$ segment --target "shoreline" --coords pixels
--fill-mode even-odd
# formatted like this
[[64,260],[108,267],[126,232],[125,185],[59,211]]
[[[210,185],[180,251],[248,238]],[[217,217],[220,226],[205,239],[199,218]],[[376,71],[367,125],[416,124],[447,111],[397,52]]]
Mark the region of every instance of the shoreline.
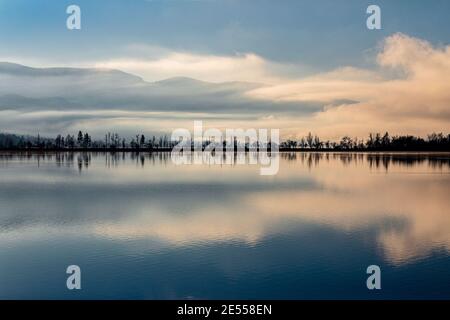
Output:
[[[14,153],[45,153],[49,152],[54,153],[69,153],[92,152],[115,153],[167,153],[172,152],[172,148],[150,149],[136,149],[132,148],[116,149],[94,148],[83,148],[61,149],[49,148],[51,149],[0,149],[0,153],[5,153],[9,152]],[[339,150],[333,149],[311,149],[299,148],[293,149],[281,148],[276,152],[281,153],[450,153],[450,150],[436,150],[432,149],[428,150],[417,150],[413,149],[409,150],[389,149],[370,150],[360,149]],[[238,153],[265,152],[263,151],[252,151],[248,150],[242,151],[235,150],[228,153]],[[266,153],[271,153],[273,152],[267,149]],[[192,150],[192,152],[202,152],[200,151],[196,151]],[[227,151],[222,152],[227,154]]]

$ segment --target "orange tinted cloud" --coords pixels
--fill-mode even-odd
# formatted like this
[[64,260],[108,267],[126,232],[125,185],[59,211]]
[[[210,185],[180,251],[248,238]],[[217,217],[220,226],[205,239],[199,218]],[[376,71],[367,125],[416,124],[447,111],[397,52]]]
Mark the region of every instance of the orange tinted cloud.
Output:
[[[434,47],[428,42],[399,33],[386,38],[377,57],[379,68],[375,71],[365,70],[347,67],[295,81],[290,81],[273,86],[260,88],[247,93],[254,98],[265,100],[269,99],[280,102],[294,102],[317,101],[323,102],[325,109],[302,122],[305,132],[310,130],[330,138],[336,138],[346,134],[363,136],[372,131],[390,131],[394,133],[409,133],[422,135],[434,131],[450,131],[450,46],[442,47]],[[334,103],[339,100],[351,102]]]

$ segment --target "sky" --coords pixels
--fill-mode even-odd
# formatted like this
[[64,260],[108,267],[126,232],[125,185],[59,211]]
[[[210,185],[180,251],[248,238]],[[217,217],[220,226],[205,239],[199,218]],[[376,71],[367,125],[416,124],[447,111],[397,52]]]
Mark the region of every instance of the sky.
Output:
[[[37,68],[58,67],[116,69],[141,77],[133,80],[127,75],[112,74],[28,75],[0,67],[0,129],[10,132],[54,134],[62,130],[87,129],[99,135],[105,130],[116,130],[128,135],[137,130],[154,133],[169,132],[177,127],[191,128],[193,119],[205,121],[207,125],[221,128],[243,126],[280,128],[282,136],[297,138],[311,131],[333,141],[344,135],[364,137],[370,132],[387,130],[394,134],[408,133],[422,135],[434,131],[450,131],[450,98],[449,94],[450,54],[450,2],[445,0],[418,1],[394,0],[387,1],[343,0],[294,1],[256,0],[90,0],[86,1],[18,0],[0,0],[0,61],[15,63]],[[66,27],[66,7],[74,3],[81,8],[82,29],[69,31]],[[371,3],[381,7],[382,30],[369,30],[366,26],[366,9]]]

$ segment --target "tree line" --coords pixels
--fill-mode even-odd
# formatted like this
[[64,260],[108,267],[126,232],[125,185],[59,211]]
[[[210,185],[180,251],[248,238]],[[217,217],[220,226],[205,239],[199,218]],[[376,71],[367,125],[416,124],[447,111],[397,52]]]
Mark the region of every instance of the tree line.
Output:
[[35,136],[27,136],[12,134],[0,133],[0,149],[54,149],[58,150],[85,149],[164,149],[173,147],[173,142],[169,141],[168,136],[159,136],[161,137],[152,136],[149,140],[142,134],[138,134],[134,137],[130,139],[123,138],[117,133],[107,133],[102,140],[94,140],[88,132],[79,131],[77,135],[65,135],[58,134],[55,139],[49,138],[44,138],[39,135]]
[[[367,139],[352,138],[348,136],[343,137],[338,141],[321,140],[318,136],[311,133],[297,140],[293,139],[289,139],[281,142],[279,146],[280,150],[318,150],[355,151],[450,151],[450,134],[436,133],[430,134],[425,138],[409,135],[402,135],[390,136],[387,131],[385,134],[375,133],[369,135]],[[77,135],[57,135],[56,138],[44,138],[39,135],[35,136],[23,136],[12,134],[0,133],[0,149],[14,149],[25,150],[29,149],[48,150],[96,149],[119,150],[137,150],[141,149],[148,150],[165,150],[170,149],[178,143],[170,140],[166,135],[157,137],[146,138],[144,134],[137,134],[129,140],[121,136],[117,133],[107,133],[103,140],[94,140],[88,132],[79,131]],[[249,149],[248,143],[245,149]]]
[[295,150],[297,149],[349,151],[349,150],[360,151],[446,151],[450,151],[450,134],[436,133],[429,134],[426,138],[410,135],[400,135],[390,136],[387,131],[385,134],[375,133],[370,133],[367,139],[352,138],[349,136],[344,136],[337,142],[321,140],[318,136],[311,133],[299,140],[288,140],[281,143],[279,148],[284,150],[289,149]]

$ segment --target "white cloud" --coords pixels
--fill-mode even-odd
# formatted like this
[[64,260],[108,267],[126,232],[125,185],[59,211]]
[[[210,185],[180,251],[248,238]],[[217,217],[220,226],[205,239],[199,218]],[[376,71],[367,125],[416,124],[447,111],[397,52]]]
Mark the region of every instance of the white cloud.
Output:
[[184,76],[211,82],[227,82],[236,81],[259,82],[272,82],[278,78],[269,73],[270,63],[259,56],[251,53],[239,54],[232,56],[201,55],[189,53],[172,52],[160,57],[147,59],[139,58],[121,58],[108,60],[95,63],[95,67],[118,69],[142,76],[146,81],[155,81],[168,78]]

